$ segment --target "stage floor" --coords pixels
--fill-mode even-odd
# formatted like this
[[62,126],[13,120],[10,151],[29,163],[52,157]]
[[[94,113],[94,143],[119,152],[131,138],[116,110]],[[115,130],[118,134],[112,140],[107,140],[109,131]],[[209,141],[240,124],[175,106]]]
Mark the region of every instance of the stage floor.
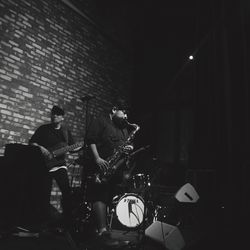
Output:
[[[178,239],[169,237],[166,245],[162,245],[150,237],[144,235],[145,231],[123,230],[112,229],[111,234],[111,238],[115,241],[115,245],[103,244],[95,237],[83,232],[79,233],[73,233],[68,231],[62,232],[45,232],[33,235],[22,235],[18,236],[12,235],[2,235],[0,241],[0,249],[3,250],[96,250],[119,249],[127,250],[131,249],[146,250],[159,250],[164,249],[175,250],[179,250],[179,248],[174,248]],[[228,239],[222,234],[217,236],[214,228],[208,226],[205,231],[200,228],[194,228],[190,227],[180,228],[180,232],[185,242],[185,246],[180,249],[187,250],[202,250],[229,249]]]

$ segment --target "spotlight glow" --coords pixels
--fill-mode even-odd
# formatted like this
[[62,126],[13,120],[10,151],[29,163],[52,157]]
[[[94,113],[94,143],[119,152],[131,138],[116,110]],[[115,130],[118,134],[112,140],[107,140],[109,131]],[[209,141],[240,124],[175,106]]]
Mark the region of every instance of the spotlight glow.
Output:
[[189,58],[189,60],[193,60],[194,59],[193,55],[190,55]]

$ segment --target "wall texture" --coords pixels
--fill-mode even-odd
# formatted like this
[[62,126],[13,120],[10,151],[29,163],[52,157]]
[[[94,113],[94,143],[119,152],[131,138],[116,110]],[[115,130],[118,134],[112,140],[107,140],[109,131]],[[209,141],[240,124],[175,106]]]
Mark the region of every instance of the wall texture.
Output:
[[[26,144],[37,127],[44,123],[49,122],[49,110],[55,104],[65,107],[66,113],[65,119],[77,142],[84,138],[86,117],[86,105],[80,98],[90,94],[96,97],[89,102],[89,111],[93,116],[97,115],[109,106],[115,96],[119,94],[127,98],[129,89],[130,77],[129,60],[126,53],[113,44],[106,36],[86,19],[63,2],[59,0],[0,0],[0,113],[0,155],[4,155],[5,145],[9,143],[19,143]],[[60,209],[58,201],[60,194],[54,184],[52,203]],[[75,185],[80,184],[77,180],[80,166],[74,166],[69,169],[72,178],[76,174]]]

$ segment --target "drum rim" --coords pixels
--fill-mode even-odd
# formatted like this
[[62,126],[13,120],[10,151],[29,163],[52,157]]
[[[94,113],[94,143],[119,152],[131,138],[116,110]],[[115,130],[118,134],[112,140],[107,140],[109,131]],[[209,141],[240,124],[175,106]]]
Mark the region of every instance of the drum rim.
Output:
[[148,176],[146,174],[142,173],[138,173],[136,174],[135,174],[131,177],[140,176]]
[[128,192],[130,193],[124,193],[124,195],[122,195],[118,201],[118,204],[122,198],[130,195],[134,196],[140,199],[141,199],[141,200],[144,204],[144,200],[142,196],[138,194],[134,193],[130,192],[132,193]]

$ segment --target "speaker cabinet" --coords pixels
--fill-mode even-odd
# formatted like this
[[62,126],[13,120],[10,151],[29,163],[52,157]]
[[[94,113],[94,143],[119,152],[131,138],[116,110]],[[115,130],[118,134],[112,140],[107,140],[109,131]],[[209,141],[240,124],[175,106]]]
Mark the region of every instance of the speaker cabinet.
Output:
[[2,188],[0,190],[0,198],[1,202],[0,213],[0,224],[9,225],[17,225],[40,224],[43,219],[47,216],[49,207],[48,192],[49,188],[47,184],[48,172],[44,164],[44,159],[39,148],[34,146],[12,143],[14,144],[7,144],[5,148],[5,152],[3,163],[0,167],[1,172],[0,179]]
[[183,237],[179,229],[175,226],[158,221],[156,221],[150,225],[145,231],[145,235],[151,239],[159,243],[165,247],[169,250],[180,250],[184,248],[185,244],[184,238]]

